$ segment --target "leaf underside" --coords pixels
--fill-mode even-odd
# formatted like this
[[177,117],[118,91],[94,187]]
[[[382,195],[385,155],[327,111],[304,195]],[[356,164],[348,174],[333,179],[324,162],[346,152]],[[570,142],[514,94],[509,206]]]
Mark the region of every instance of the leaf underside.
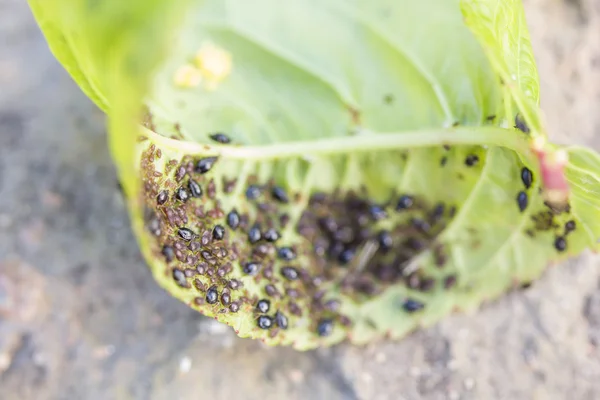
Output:
[[[146,5],[146,16],[102,33],[105,41],[113,34],[121,45],[111,51],[96,42],[85,51],[93,59],[76,61],[96,66],[73,76],[93,99],[103,99],[111,119],[111,144],[128,197],[133,224],[142,250],[158,283],[188,305],[233,327],[240,336],[306,349],[348,340],[359,344],[384,336],[399,338],[417,327],[432,324],[453,310],[469,310],[511,288],[535,279],[549,263],[597,246],[600,227],[598,196],[600,189],[600,158],[585,148],[569,148],[567,175],[572,191],[568,207],[559,209],[544,204],[537,163],[526,145],[531,136],[543,134],[538,108],[538,81],[521,5],[516,1],[342,1],[213,0],[181,2],[176,34],[166,34],[164,1]],[[145,92],[143,127],[136,128],[129,122],[138,109],[141,92]],[[53,51],[65,65],[85,56],[62,49]],[[528,125],[529,135],[513,127],[517,114]],[[30,0],[38,21],[46,14],[40,2]],[[94,13],[98,28],[113,14]],[[151,49],[151,39],[163,60],[139,51]],[[164,38],[145,35],[150,29],[163,30]],[[131,1],[130,13],[143,3]],[[62,28],[62,36],[78,30]]]

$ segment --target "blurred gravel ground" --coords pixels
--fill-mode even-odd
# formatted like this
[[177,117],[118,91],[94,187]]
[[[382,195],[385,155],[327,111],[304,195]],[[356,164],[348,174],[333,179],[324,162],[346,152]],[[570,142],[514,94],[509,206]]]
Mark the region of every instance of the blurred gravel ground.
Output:
[[[600,257],[589,255],[552,269],[528,290],[512,293],[473,316],[456,315],[401,342],[380,342],[361,349],[344,345],[331,349],[300,354],[287,349],[268,349],[257,343],[236,338],[228,329],[202,317],[170,297],[154,283],[139,254],[130,230],[106,144],[103,115],[89,102],[52,57],[23,0],[0,0],[0,400],[86,399],[262,399],[394,399],[511,399],[599,399],[600,395]],[[552,135],[558,140],[590,145],[600,150],[600,0],[526,0],[526,6],[542,80],[543,105]]]

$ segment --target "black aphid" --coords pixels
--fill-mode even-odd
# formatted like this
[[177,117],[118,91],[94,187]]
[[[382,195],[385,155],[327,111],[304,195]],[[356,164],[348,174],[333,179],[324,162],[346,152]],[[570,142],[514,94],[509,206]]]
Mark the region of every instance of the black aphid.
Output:
[[185,202],[189,199],[190,195],[188,191],[183,187],[181,187],[177,189],[176,193],[176,197],[179,201],[184,202]]
[[560,236],[555,239],[554,246],[557,251],[561,252],[565,251],[567,247],[567,243],[565,238]]
[[322,337],[329,336],[333,331],[333,320],[329,319],[323,319],[318,322],[317,327],[317,334]]
[[256,185],[251,185],[247,188],[246,192],[246,196],[248,200],[254,200],[258,198],[261,195],[262,191],[260,187]]
[[215,225],[213,229],[212,234],[213,240],[221,240],[224,238],[225,234],[225,228],[221,225]]
[[249,275],[256,275],[260,268],[260,264],[256,262],[247,262],[243,267],[243,272]]
[[293,267],[288,266],[281,268],[281,273],[286,279],[291,280],[297,280],[299,277],[299,273],[297,269]]
[[371,216],[374,220],[381,220],[387,218],[387,213],[384,208],[378,205],[371,205],[369,209],[369,212]]
[[348,249],[345,249],[340,253],[338,257],[338,261],[342,264],[348,264],[354,257],[355,253],[354,249],[346,248]]
[[527,134],[530,133],[530,129],[526,123],[518,113],[515,117],[515,128],[516,128],[523,132]]
[[282,313],[279,311],[277,311],[275,315],[275,322],[278,327],[282,329],[287,329],[288,325],[288,320],[286,316]]
[[194,232],[187,228],[181,228],[178,230],[178,234],[183,240],[187,241],[191,241],[194,237],[195,236]]
[[172,274],[173,278],[178,285],[182,287],[186,287],[187,285],[185,274],[182,270],[176,268],[172,270]]
[[269,311],[270,307],[270,301],[267,299],[263,299],[259,300],[256,306],[256,309],[261,313],[266,313]]
[[193,197],[198,198],[202,196],[203,192],[201,187],[198,182],[192,179],[189,179],[188,186],[188,188],[192,196]]
[[440,166],[442,166],[442,167],[446,165],[448,160],[447,156],[443,156],[440,160]]
[[207,290],[206,297],[206,302],[209,304],[215,304],[218,300],[218,290],[216,286],[212,286]]
[[240,222],[240,217],[236,210],[237,209],[234,209],[228,213],[227,218],[227,223],[230,228],[234,230],[239,226]]
[[403,304],[402,307],[404,310],[410,313],[418,311],[424,308],[424,304],[418,301],[411,299],[406,299]]
[[248,239],[251,244],[257,243],[257,242],[261,240],[262,236],[261,231],[260,233],[260,228],[258,225],[254,225],[248,232]]
[[231,302],[231,297],[229,293],[225,292],[221,294],[221,304],[225,306],[229,305]]
[[273,323],[272,318],[268,316],[263,315],[258,318],[257,323],[258,327],[266,330],[271,328]]
[[565,234],[565,235],[575,230],[576,228],[576,224],[574,220],[570,220],[566,222],[564,226]]
[[227,144],[231,143],[231,139],[225,134],[220,132],[219,132],[209,135],[210,139],[211,139],[216,142],[223,144]]
[[323,217],[325,218],[321,218],[317,221],[322,228],[330,233],[334,233],[337,231],[338,227],[337,223],[334,218],[330,217]]
[[168,191],[166,190],[164,190],[158,193],[157,197],[156,201],[158,205],[162,205],[167,202],[169,195]]
[[278,257],[279,258],[286,261],[290,261],[295,259],[296,258],[296,254],[292,248],[288,247],[283,247],[279,248],[277,253]]
[[237,313],[239,311],[240,307],[238,303],[237,302],[233,302],[230,306],[229,308],[230,312],[235,313]]
[[429,231],[431,227],[427,222],[419,218],[413,218],[411,221],[412,225],[418,230],[425,233]]
[[216,157],[206,157],[208,158],[203,158],[198,161],[196,165],[195,170],[197,173],[204,174],[211,170],[218,158]]
[[448,275],[444,280],[444,287],[445,289],[449,289],[455,286],[457,279],[455,275]]
[[442,203],[438,203],[433,210],[431,214],[431,218],[433,222],[437,222],[438,221],[443,217],[445,210],[445,205]]
[[527,167],[523,167],[521,171],[521,178],[524,185],[527,190],[531,187],[533,180],[533,176],[531,171]]
[[396,211],[404,210],[408,209],[412,207],[414,203],[414,199],[412,196],[408,195],[404,195],[402,196],[401,196],[396,206]]
[[527,208],[528,204],[528,197],[526,192],[522,191],[521,190],[518,194],[516,199],[518,204],[519,210],[522,212]]
[[172,261],[175,257],[175,252],[172,246],[168,245],[164,245],[161,251],[161,254],[164,256],[167,263]]
[[280,237],[280,235],[275,229],[271,228],[270,227],[263,235],[264,239],[268,241],[269,242],[276,242]]
[[389,231],[385,230],[383,230],[379,232],[378,236],[378,240],[379,248],[385,251],[386,251],[392,248],[393,244],[393,240],[391,235]]
[[274,188],[273,186],[271,193],[274,199],[281,203],[288,203],[289,199],[287,194],[283,188],[276,186]]
[[265,292],[267,295],[272,297],[278,295],[278,292],[274,285],[270,284],[269,284],[265,286]]
[[465,159],[465,165],[469,166],[470,167],[474,166],[478,163],[479,159],[479,157],[478,156],[474,154],[469,154]]

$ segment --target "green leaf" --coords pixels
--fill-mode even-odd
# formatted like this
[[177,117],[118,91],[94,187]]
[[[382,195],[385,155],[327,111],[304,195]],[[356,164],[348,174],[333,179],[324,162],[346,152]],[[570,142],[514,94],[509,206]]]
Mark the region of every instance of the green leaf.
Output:
[[[419,326],[432,324],[455,309],[469,310],[517,285],[537,278],[548,264],[588,248],[596,249],[600,230],[600,158],[584,148],[567,148],[570,160],[565,172],[572,189],[568,211],[544,203],[538,162],[530,140],[545,135],[538,111],[538,81],[521,5],[517,1],[299,0],[284,2],[273,0],[139,1],[29,0],[55,53],[81,86],[110,116],[110,142],[128,197],[132,223],[142,251],[157,282],[176,297],[202,313],[232,326],[240,336],[306,349],[333,344],[347,338],[360,344],[385,335],[397,339]],[[518,113],[532,130],[529,135],[511,127]],[[210,136],[222,132],[232,142],[220,143]],[[269,300],[269,311],[259,310],[258,301]],[[524,169],[533,175],[531,184],[521,179]],[[259,231],[261,240],[250,239]]]

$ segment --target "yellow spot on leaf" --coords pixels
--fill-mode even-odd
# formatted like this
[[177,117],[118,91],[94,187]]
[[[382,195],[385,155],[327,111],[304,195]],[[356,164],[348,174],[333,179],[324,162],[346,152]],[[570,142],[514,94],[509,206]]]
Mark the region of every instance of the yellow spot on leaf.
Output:
[[197,53],[195,57],[195,63],[202,73],[203,76],[206,80],[207,89],[214,90],[218,84],[228,76],[230,75],[232,68],[232,59],[231,54],[223,49],[212,44],[204,44]]
[[202,81],[202,72],[197,68],[190,64],[186,64],[177,69],[174,75],[174,84],[179,87],[186,88],[190,88],[198,86]]

